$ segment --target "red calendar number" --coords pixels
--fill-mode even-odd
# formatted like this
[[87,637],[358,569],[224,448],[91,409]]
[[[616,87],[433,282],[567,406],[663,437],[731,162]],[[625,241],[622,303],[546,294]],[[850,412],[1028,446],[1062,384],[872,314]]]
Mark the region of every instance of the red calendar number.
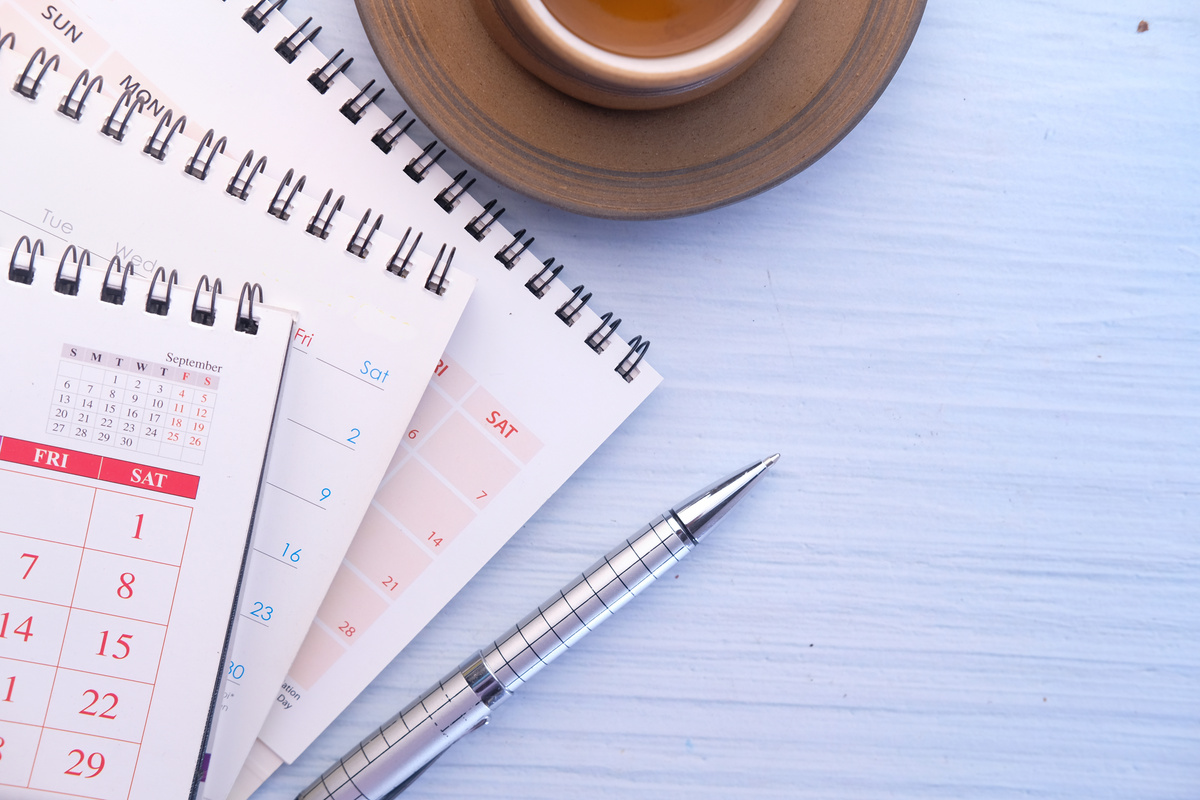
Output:
[[35,554],[23,553],[19,558],[26,559],[31,559],[31,560],[22,577],[22,581],[26,579],[37,562],[39,556]]
[[342,632],[348,637],[352,637],[356,631],[355,627],[351,626],[349,622],[346,621],[337,629]]
[[434,375],[439,376],[444,376],[448,370],[448,366],[443,360],[439,360],[437,367],[435,367],[434,371]]
[[382,581],[382,585],[389,589],[389,591],[395,591],[396,588],[398,588],[398,581],[389,574],[386,579]]
[[[103,754],[96,752],[89,755],[78,749],[70,750],[69,756],[77,756],[76,761],[63,772],[67,775],[78,776],[86,778],[93,778],[99,775],[104,769],[105,761]],[[91,774],[84,775],[85,763],[87,769],[92,770]]]
[[[27,642],[32,635],[31,625],[32,623],[32,615],[12,629],[12,634],[23,636],[23,641]],[[10,619],[10,612],[4,612],[0,617],[0,639],[4,638],[8,638],[8,627]]]
[[[123,652],[119,655],[115,652],[111,653],[111,657],[118,660],[122,660],[128,657],[130,653],[130,647],[127,640],[132,639],[132,634],[121,634],[117,639],[114,645],[114,650],[119,647]],[[108,641],[110,632],[106,630],[102,632],[102,641],[97,655],[102,656],[108,655]]]
[[[83,692],[84,697],[92,696],[90,702],[82,709],[77,713],[84,715],[112,720],[117,718],[114,712],[118,702],[118,696],[114,693],[106,693],[102,696],[96,690],[88,689]],[[111,699],[111,703],[106,706],[103,710],[93,708],[99,704],[104,705],[101,703],[102,697],[105,702]]]
[[133,584],[135,580],[134,574],[126,572],[120,576],[120,585],[116,591],[117,595],[122,599],[130,599],[133,594]]
[[8,686],[6,695],[4,698],[3,702],[13,702],[12,699],[13,693],[15,686],[15,676],[10,676],[8,679]]
[[427,541],[432,541],[435,548],[440,546],[443,540],[441,537],[435,538],[437,535],[436,531],[434,531],[427,537]]

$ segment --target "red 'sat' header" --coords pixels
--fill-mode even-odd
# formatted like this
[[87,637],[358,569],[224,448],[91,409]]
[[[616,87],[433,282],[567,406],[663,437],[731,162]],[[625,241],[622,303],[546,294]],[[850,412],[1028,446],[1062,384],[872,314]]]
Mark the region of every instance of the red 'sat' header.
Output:
[[181,472],[153,467],[59,447],[5,437],[0,440],[0,461],[44,469],[191,499],[195,499],[200,477]]

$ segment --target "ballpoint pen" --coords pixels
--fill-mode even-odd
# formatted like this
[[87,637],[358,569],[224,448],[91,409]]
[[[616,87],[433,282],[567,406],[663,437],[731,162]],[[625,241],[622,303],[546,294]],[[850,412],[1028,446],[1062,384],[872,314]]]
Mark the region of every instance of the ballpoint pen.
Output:
[[354,748],[298,796],[297,800],[389,800],[397,796],[456,740],[489,722],[491,709],[510,696],[512,692],[681,560],[713,527],[779,457],[777,453],[701,490],[616,548],[485,649],[478,652]]

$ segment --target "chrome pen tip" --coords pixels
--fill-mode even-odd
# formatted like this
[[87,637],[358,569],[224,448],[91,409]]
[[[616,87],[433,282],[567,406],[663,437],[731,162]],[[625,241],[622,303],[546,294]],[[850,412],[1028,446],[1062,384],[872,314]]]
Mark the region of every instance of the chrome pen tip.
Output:
[[781,457],[776,453],[706,487],[675,507],[673,513],[695,542],[699,542],[747,492],[776,461]]

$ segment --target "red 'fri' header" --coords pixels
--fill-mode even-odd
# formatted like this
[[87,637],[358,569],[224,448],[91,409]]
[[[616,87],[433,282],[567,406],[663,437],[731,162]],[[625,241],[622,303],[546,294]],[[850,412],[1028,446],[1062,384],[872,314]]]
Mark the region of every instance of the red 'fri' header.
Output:
[[188,474],[56,447],[5,437],[0,440],[0,460],[103,481],[191,499],[195,499],[200,477]]

